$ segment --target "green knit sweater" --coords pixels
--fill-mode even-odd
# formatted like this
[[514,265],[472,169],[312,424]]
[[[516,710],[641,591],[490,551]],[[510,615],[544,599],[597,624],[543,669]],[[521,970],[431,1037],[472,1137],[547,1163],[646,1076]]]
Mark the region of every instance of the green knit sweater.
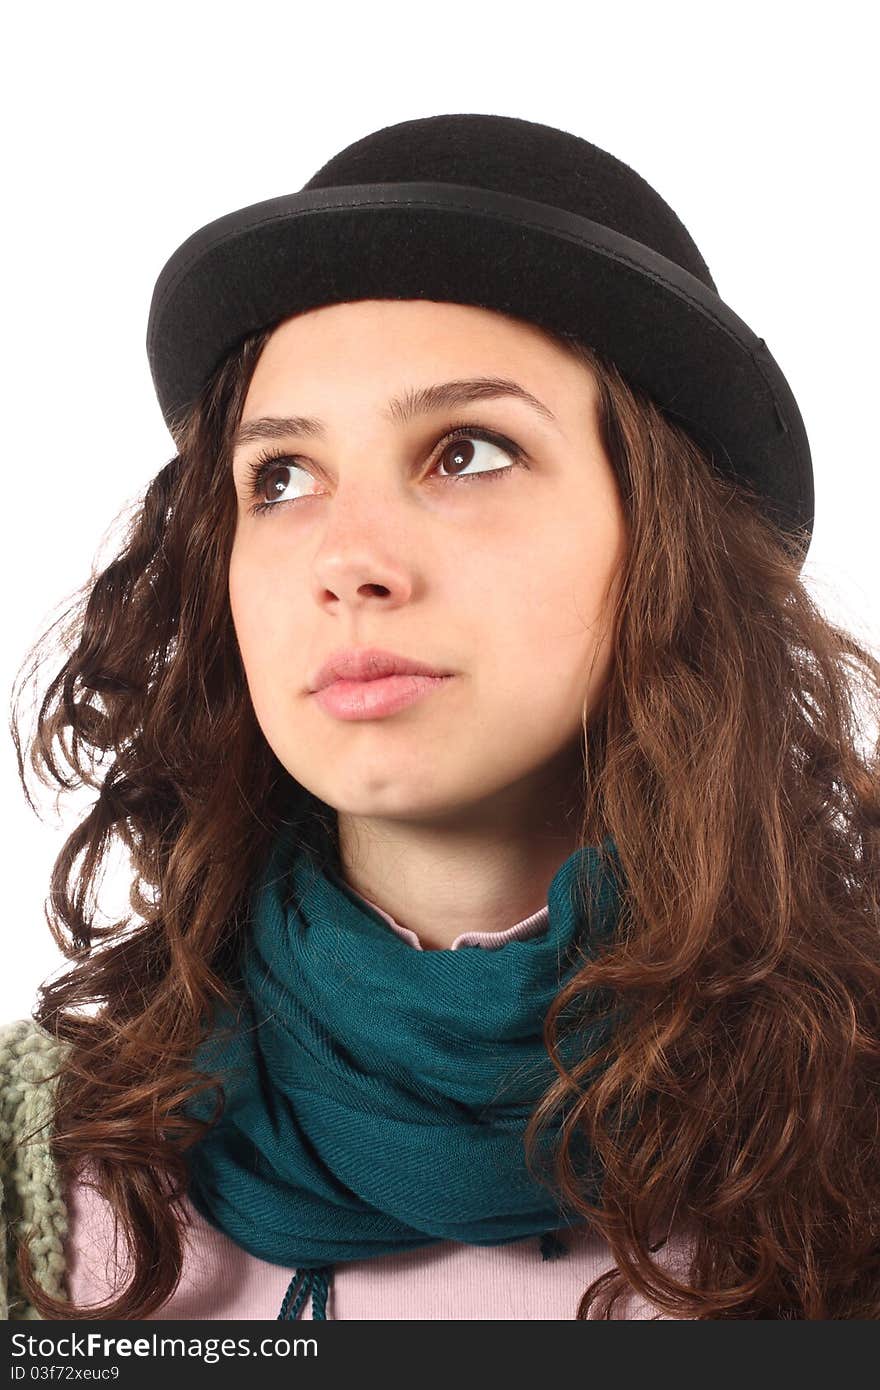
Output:
[[[49,1139],[53,1115],[54,1082],[43,1084],[43,1079],[58,1068],[68,1046],[53,1038],[32,1019],[26,1018],[0,1026],[0,1225],[5,1253],[0,1270],[0,1318],[7,1320],[30,1320],[42,1318],[20,1289],[15,1260],[20,1239],[32,1230],[35,1234],[31,1250],[35,1276],[42,1287],[54,1297],[68,1298],[64,1242],[68,1229],[68,1214],[57,1169],[50,1152]],[[28,1143],[21,1142],[37,1128],[40,1133]]]

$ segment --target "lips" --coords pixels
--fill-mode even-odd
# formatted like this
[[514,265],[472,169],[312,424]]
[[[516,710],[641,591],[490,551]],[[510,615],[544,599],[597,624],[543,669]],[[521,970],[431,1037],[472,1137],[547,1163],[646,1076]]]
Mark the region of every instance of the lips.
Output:
[[375,648],[345,649],[331,654],[310,681],[310,691],[315,692],[323,689],[338,680],[360,682],[378,680],[389,676],[404,675],[414,675],[438,677],[454,674],[444,669],[391,652]]
[[376,721],[395,715],[424,700],[430,693],[450,686],[455,680],[454,676],[433,676],[406,674],[396,674],[367,681],[334,680],[311,696],[326,714],[343,721]]

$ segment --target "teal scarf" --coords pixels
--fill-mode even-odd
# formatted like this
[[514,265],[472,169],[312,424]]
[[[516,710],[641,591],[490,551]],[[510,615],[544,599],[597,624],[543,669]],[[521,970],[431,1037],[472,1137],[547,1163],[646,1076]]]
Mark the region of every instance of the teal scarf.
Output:
[[[562,864],[549,886],[547,933],[500,946],[418,951],[405,941],[329,867],[314,858],[288,825],[278,836],[251,901],[250,929],[242,956],[243,1001],[236,1013],[224,1008],[195,1057],[197,1069],[223,1078],[226,1102],[220,1119],[189,1152],[189,1198],[205,1218],[240,1246],[266,1261],[296,1269],[277,1318],[295,1319],[310,1289],[314,1318],[323,1318],[333,1265],[452,1240],[477,1245],[502,1245],[544,1232],[544,1259],[563,1252],[551,1232],[573,1220],[526,1171],[522,1138],[529,1112],[556,1075],[540,1039],[544,1016],[561,986],[616,924],[620,902],[611,865],[620,861],[609,836],[604,860],[596,848],[581,848]],[[560,1051],[568,1067],[606,1039],[609,1021],[602,1020],[562,1038]],[[187,1112],[209,1120],[216,1096],[213,1087],[188,1103]],[[550,1159],[553,1129],[535,1152]]]

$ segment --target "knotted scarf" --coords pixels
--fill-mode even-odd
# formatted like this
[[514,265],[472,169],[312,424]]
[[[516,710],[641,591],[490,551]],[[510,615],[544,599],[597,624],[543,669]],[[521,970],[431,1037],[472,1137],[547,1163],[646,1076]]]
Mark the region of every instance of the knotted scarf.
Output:
[[[579,849],[562,864],[549,886],[547,933],[489,949],[479,946],[421,951],[408,944],[330,867],[304,850],[292,825],[279,832],[251,898],[247,938],[241,956],[242,996],[234,1011],[224,1005],[195,1055],[195,1067],[223,1081],[225,1104],[220,1118],[188,1152],[190,1200],[206,1219],[240,1246],[268,1262],[297,1269],[277,1317],[293,1320],[311,1288],[314,1319],[323,1317],[332,1265],[450,1241],[497,1246],[545,1232],[544,1259],[564,1252],[549,1233],[575,1220],[526,1169],[522,1136],[531,1109],[556,1076],[541,1038],[544,1016],[561,986],[613,931],[620,907],[614,867],[620,864],[612,841]],[[560,1038],[560,1055],[569,1067],[605,1041],[611,1023],[599,1019]],[[187,1102],[188,1113],[210,1120],[216,1096],[212,1087]],[[549,1159],[554,1128],[534,1152]],[[598,1200],[600,1179],[587,1162],[586,1175]]]

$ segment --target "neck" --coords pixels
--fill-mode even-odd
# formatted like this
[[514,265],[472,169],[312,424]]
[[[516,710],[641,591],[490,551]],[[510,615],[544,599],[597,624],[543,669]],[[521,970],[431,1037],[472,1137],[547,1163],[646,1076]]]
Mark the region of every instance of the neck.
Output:
[[[459,807],[450,818],[428,822],[361,820],[340,813],[338,820],[339,875],[348,886],[390,915],[396,922],[414,932],[424,950],[447,949],[462,932],[502,932],[547,906],[547,888],[561,865],[581,845],[581,826],[571,810],[556,823],[520,817],[499,818],[497,807],[467,816]],[[531,797],[529,805],[548,805],[547,801]]]

